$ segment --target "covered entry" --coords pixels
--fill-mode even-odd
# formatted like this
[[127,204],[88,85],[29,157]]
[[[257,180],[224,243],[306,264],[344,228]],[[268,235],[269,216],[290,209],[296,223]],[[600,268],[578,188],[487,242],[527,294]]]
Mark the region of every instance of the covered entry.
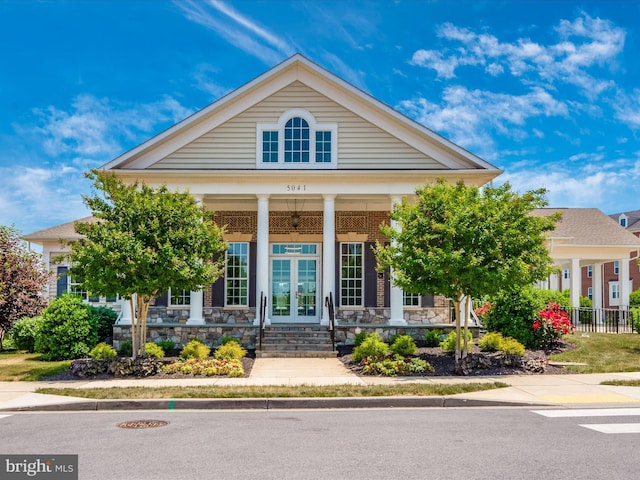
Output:
[[318,308],[320,304],[320,246],[316,244],[279,244],[271,244],[270,265],[270,318],[273,323],[318,323],[320,319]]

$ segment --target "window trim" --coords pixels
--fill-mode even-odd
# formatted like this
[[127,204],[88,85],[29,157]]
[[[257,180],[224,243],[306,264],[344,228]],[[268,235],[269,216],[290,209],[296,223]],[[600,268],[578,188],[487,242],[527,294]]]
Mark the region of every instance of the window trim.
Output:
[[[363,308],[365,304],[365,267],[364,263],[365,259],[365,242],[340,242],[339,281],[340,303],[340,307],[348,309],[351,308]],[[342,245],[356,244],[361,246],[360,253],[361,261],[360,270],[361,274],[359,279],[356,277],[348,277],[347,280],[360,280],[360,296],[358,304],[344,304],[343,285],[343,256]],[[355,298],[350,296],[347,298]]]
[[619,262],[620,261],[616,260],[614,262],[613,270],[615,275],[619,275],[620,271],[620,267]]
[[[422,306],[422,295],[409,293],[403,290],[403,307],[406,308],[418,308]],[[417,299],[417,304],[407,304],[407,300],[412,300],[410,301],[415,302]]]
[[624,227],[622,228],[627,228],[628,224],[628,218],[625,214],[621,214],[619,217],[618,221],[620,226]]
[[593,276],[593,265],[588,265],[587,268],[587,278],[592,278]]
[[228,245],[237,244],[242,244],[246,246],[246,278],[244,279],[246,282],[246,303],[242,304],[228,304],[228,282],[230,279],[239,280],[243,280],[239,277],[230,277],[228,273],[228,255],[229,249],[227,249],[225,253],[224,296],[224,308],[249,308],[250,278],[250,247],[249,242],[228,242]]
[[[283,113],[275,124],[268,124],[256,123],[256,169],[337,169],[337,124],[333,123],[327,124],[321,124],[316,122],[315,118],[310,112],[300,109],[291,109]],[[299,117],[303,119],[308,123],[309,129],[309,157],[310,161],[307,163],[284,163],[284,146],[285,138],[284,131],[286,123],[294,117]],[[331,162],[316,162],[316,132],[331,132]],[[263,132],[278,131],[278,143],[277,162],[263,162]]]
[[[169,288],[167,294],[167,308],[188,307],[190,307],[190,291],[188,290],[182,290],[181,298],[188,299],[188,302],[187,302],[180,304],[174,304],[172,301],[173,296],[172,294],[172,290],[173,289]],[[185,296],[185,292],[187,293]]]

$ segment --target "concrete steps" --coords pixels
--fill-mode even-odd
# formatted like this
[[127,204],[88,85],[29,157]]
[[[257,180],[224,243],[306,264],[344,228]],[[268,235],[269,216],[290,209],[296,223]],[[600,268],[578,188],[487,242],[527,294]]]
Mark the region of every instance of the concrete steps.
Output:
[[294,325],[288,324],[283,326],[277,325],[272,325],[265,328],[262,343],[262,348],[256,349],[256,358],[285,358],[289,357],[306,358],[329,358],[337,356],[337,352],[333,350],[330,333],[326,326],[302,324]]

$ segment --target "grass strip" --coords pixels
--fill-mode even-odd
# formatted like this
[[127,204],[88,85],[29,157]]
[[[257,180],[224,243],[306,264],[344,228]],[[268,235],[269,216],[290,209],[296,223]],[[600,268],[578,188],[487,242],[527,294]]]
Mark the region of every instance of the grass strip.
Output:
[[507,384],[500,382],[489,382],[485,383],[437,384],[425,384],[417,383],[397,385],[379,385],[361,386],[347,385],[325,386],[223,386],[167,387],[121,387],[99,388],[40,388],[35,391],[39,393],[97,399],[155,399],[178,398],[305,398],[407,396],[435,396],[452,395],[507,387]]
[[617,386],[621,386],[640,387],[640,380],[612,380],[608,381],[605,381],[601,382],[601,385]]
[[580,373],[606,373],[636,371],[640,371],[640,335],[636,334],[575,333],[574,335],[565,335],[563,339],[575,344],[578,349],[551,356],[549,360],[567,362],[587,363],[587,366],[568,366],[564,368]]
[[0,381],[36,381],[70,369],[70,361],[46,361],[42,359],[40,354],[25,353],[10,351],[0,352]]

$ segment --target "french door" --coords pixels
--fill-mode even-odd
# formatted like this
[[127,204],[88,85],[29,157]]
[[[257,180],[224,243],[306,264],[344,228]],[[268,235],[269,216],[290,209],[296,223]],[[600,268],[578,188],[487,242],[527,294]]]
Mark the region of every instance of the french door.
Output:
[[316,245],[306,244],[299,245],[279,244],[274,244],[270,261],[271,287],[271,307],[270,316],[272,323],[311,323],[318,322],[321,309],[319,301],[319,257],[316,253]]

